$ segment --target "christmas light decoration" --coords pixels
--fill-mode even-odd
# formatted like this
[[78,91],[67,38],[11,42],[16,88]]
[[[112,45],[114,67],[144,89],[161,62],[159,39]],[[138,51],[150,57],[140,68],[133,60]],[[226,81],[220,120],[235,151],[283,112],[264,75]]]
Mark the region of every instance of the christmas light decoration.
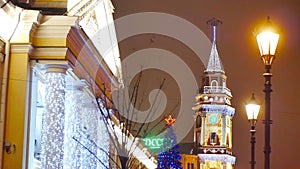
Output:
[[204,105],[200,105],[195,108],[199,108],[198,109],[200,108],[201,111],[207,113],[220,113],[225,114],[230,116],[234,116],[235,112],[235,109],[232,107],[230,107],[226,105],[216,105],[202,104]]
[[82,167],[89,168],[109,168],[109,137],[108,132],[105,126],[100,113],[98,109],[94,103],[94,98],[91,97],[79,87],[75,85],[71,90],[67,90],[66,103],[67,106],[66,111],[66,130],[65,149],[64,168],[78,168]]
[[173,118],[170,114],[169,116],[165,118],[165,120],[167,124],[167,125],[172,126],[173,126],[176,120],[176,118]]
[[66,85],[65,80],[65,73],[52,73],[48,72],[50,73],[46,73],[45,78],[46,79],[45,86],[46,91],[45,96],[45,105],[43,114],[42,119],[41,144],[41,164],[42,168],[56,168],[58,169],[63,168],[63,163],[64,151],[62,151],[64,148],[64,133],[65,111],[65,89],[64,91]]
[[63,73],[56,73],[50,72],[45,74],[45,79],[43,87],[45,89],[44,108],[42,119],[42,128],[40,132],[42,136],[41,147],[41,154],[40,158],[41,162],[41,168],[62,168],[66,169],[81,168],[109,168],[109,135],[97,106],[96,106],[92,97],[82,90],[82,86],[78,86],[78,84],[73,84],[73,79],[69,76]]
[[163,144],[164,139],[162,138],[144,138],[143,141],[145,145],[146,146],[150,148],[151,149],[157,149],[161,148],[161,147]]
[[198,154],[199,157],[201,161],[221,161],[227,163],[235,164],[236,157],[230,155],[224,154]]
[[73,90],[72,87],[69,83],[68,86],[70,86],[71,90],[66,90],[66,121],[65,126],[66,124],[65,131],[65,146],[64,167],[67,168],[79,168],[83,165],[81,161],[82,156],[83,152],[82,146],[80,145],[75,141],[73,139],[74,132],[75,132],[78,125],[80,125],[81,119],[80,114],[81,116],[81,110],[82,104],[81,99],[84,95],[84,93],[78,89],[74,88]]
[[180,163],[181,157],[181,156],[178,150],[179,146],[177,144],[177,139],[172,126],[173,126],[176,120],[176,119],[169,115],[165,120],[168,126],[167,131],[165,135],[164,142],[162,147],[164,148],[162,152],[158,154],[158,161],[157,168],[160,169],[181,169],[183,168],[181,162]]

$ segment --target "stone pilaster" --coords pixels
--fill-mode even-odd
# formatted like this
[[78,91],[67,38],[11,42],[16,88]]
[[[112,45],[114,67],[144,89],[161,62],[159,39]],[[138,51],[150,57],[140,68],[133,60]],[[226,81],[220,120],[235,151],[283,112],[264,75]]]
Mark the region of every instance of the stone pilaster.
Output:
[[226,115],[224,114],[222,114],[221,118],[222,116],[222,138],[221,141],[222,139],[221,146],[226,146]]
[[202,115],[202,121],[203,123],[201,129],[201,142],[200,143],[202,146],[205,145],[205,141],[206,137],[205,139],[206,131],[205,133],[206,129],[206,114]]

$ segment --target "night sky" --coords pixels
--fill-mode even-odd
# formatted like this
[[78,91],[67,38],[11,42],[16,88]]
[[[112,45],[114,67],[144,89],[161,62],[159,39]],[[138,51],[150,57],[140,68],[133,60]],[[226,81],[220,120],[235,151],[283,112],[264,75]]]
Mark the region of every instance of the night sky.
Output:
[[[184,0],[112,0],[115,8],[114,18],[119,19],[130,14],[150,12],[165,13],[182,18],[200,29],[207,37],[211,40],[211,27],[206,24],[208,20],[214,17],[223,22],[218,26],[217,43],[218,50],[227,78],[227,86],[233,94],[232,103],[236,110],[233,122],[233,154],[237,157],[236,168],[241,169],[250,168],[249,162],[250,158],[250,125],[247,120],[244,105],[250,99],[251,93],[255,93],[256,97],[262,105],[256,129],[256,168],[263,168],[264,156],[263,150],[264,140],[264,127],[262,121],[264,117],[264,79],[262,75],[264,71],[264,66],[261,60],[253,32],[262,24],[266,22],[267,15],[271,17],[271,22],[278,26],[281,34],[275,60],[271,71],[273,75],[272,79],[271,110],[271,118],[274,122],[271,126],[271,169],[300,169],[299,155],[300,149],[299,141],[300,135],[300,107],[300,61],[299,57],[300,37],[300,0],[262,0],[258,1],[242,0],[228,0],[224,1],[218,0]],[[193,72],[199,86],[201,86],[203,72],[206,65],[188,45],[172,37],[151,32],[145,32],[127,38],[119,42],[119,47],[122,61],[128,56],[143,49],[156,48],[170,51],[183,60]],[[168,102],[164,113],[177,115],[179,109],[180,87],[175,78],[167,72],[156,69],[149,69],[144,72],[141,84],[143,88],[141,95],[147,97],[147,92],[158,87],[162,79],[166,78],[163,89],[167,96]],[[200,43],[194,45],[200,48],[204,54],[204,59],[208,59],[210,48]],[[139,22],[128,25],[134,27],[140,27],[152,21],[145,19]],[[182,26],[182,37],[193,37],[193,33]],[[181,142],[192,142],[193,138],[191,131]],[[153,21],[153,26],[161,30],[163,25]],[[116,24],[117,35],[124,28]],[[149,104],[145,101],[140,108],[145,110]],[[171,31],[179,28],[175,25],[167,28]],[[195,98],[191,98],[191,106]]]

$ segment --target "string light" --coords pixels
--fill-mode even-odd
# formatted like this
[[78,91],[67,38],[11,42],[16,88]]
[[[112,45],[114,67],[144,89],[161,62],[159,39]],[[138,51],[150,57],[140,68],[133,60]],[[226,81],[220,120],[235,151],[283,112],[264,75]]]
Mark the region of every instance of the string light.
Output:
[[41,144],[41,162],[42,168],[56,168],[58,169],[63,168],[63,163],[64,151],[62,151],[64,148],[64,133],[65,111],[65,92],[64,90],[66,86],[65,79],[65,74],[61,73],[46,73],[45,77],[46,79],[45,87],[46,91],[45,96],[45,106],[42,118]]
[[157,168],[159,169],[163,169],[167,168],[172,169],[181,169],[183,168],[181,162],[180,163],[181,157],[181,156],[178,150],[179,147],[176,142],[177,139],[173,129],[172,124],[174,125],[175,120],[170,115],[169,117],[165,119],[172,119],[170,124],[170,120],[166,120],[166,122],[168,125],[167,133],[165,135],[162,151],[158,156],[158,161]]
[[69,169],[85,167],[86,168],[108,168],[109,164],[109,136],[104,123],[101,117],[101,114],[96,106],[93,102],[94,98],[89,97],[88,95],[79,88],[73,88],[72,80],[66,74],[60,73],[50,73],[45,74],[45,106],[42,118],[42,128],[41,133],[42,137],[41,146],[41,168],[60,168]]

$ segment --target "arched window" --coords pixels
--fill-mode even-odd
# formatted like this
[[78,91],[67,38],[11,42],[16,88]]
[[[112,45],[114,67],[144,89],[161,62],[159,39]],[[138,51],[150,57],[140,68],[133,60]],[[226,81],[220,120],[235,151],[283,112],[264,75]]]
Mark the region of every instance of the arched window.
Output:
[[196,128],[200,128],[202,126],[201,121],[201,116],[199,114],[196,119]]
[[216,143],[216,138],[217,136],[215,132],[212,132],[211,135],[211,143]]
[[217,87],[218,85],[218,84],[217,80],[212,80],[211,83],[211,87]]

